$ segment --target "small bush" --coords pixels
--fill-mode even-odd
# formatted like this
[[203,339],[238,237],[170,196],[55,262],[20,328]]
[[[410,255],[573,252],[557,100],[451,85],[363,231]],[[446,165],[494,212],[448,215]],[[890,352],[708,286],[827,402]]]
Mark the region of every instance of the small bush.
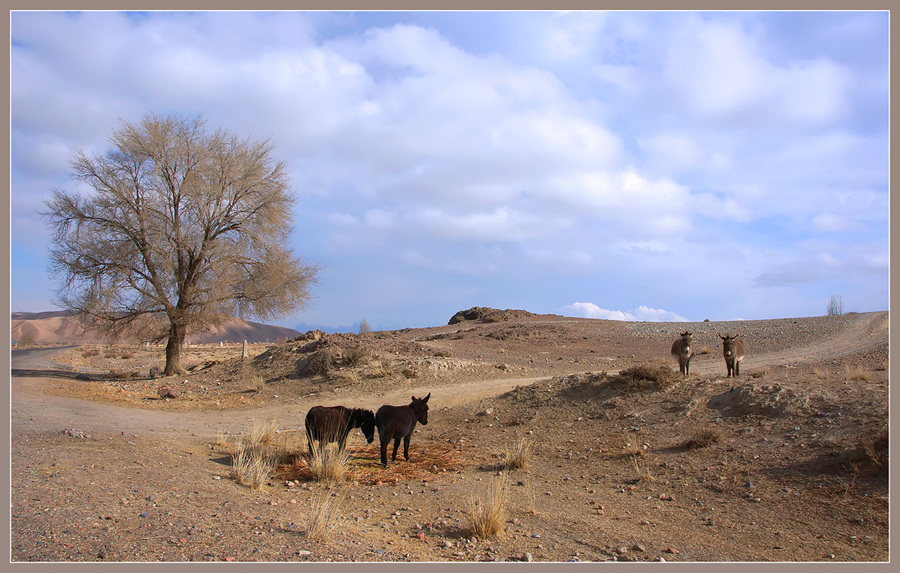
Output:
[[867,436],[860,441],[860,448],[866,459],[875,465],[880,466],[887,462],[889,449],[889,435],[888,428],[885,426],[880,433],[873,436]]
[[265,387],[266,382],[264,377],[258,374],[252,376],[249,381],[250,385],[250,388],[258,393],[262,392]]
[[685,442],[684,447],[688,449],[701,448],[709,446],[720,441],[721,437],[719,430],[712,427],[705,427],[698,430]]
[[344,352],[343,357],[344,362],[349,366],[354,367],[365,365],[372,357],[371,353],[364,345],[356,345]]
[[472,535],[481,539],[488,539],[499,536],[504,532],[507,510],[507,485],[505,477],[500,477],[491,481],[487,489],[481,495],[473,494],[469,501],[467,516]]
[[527,467],[533,453],[531,445],[526,439],[520,438],[515,442],[508,446],[504,452],[505,466],[508,470],[523,469]]
[[647,362],[640,365],[622,370],[614,380],[624,383],[629,390],[646,390],[651,389],[666,390],[672,388],[679,380],[679,374],[673,369],[666,364],[653,362]]
[[346,449],[339,449],[337,446],[321,448],[315,447],[308,453],[307,460],[307,465],[314,478],[318,481],[340,481],[344,479],[346,471],[350,458],[350,452]]
[[258,423],[252,428],[248,436],[240,438],[236,444],[232,453],[232,462],[231,477],[241,483],[255,490],[260,489],[267,481],[277,466],[286,459],[287,455],[283,449],[275,447],[274,439],[278,429],[276,422],[273,420],[268,422]]
[[323,491],[315,495],[312,500],[311,507],[306,520],[306,535],[309,540],[320,542],[327,541],[330,535],[337,525],[340,514],[339,508],[334,496],[328,491]]
[[860,365],[856,365],[846,364],[844,367],[844,374],[845,378],[855,381],[870,381],[871,378],[867,371]]
[[334,370],[340,362],[342,357],[340,352],[335,349],[326,347],[316,351],[312,354],[306,362],[302,361],[299,365],[299,370],[301,375],[307,372],[317,375],[324,375]]

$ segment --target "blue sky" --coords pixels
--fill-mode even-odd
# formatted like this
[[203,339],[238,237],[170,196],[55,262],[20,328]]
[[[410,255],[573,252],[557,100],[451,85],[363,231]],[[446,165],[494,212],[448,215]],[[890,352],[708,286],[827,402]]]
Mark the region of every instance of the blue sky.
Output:
[[276,156],[288,162],[296,201],[292,249],[302,260],[324,266],[307,307],[272,323],[340,326],[366,320],[375,330],[441,325],[458,311],[479,305],[585,317],[656,321],[756,319],[823,315],[832,295],[841,296],[846,312],[888,309],[889,23],[888,12],[525,12],[91,12],[85,13],[15,12],[11,18],[11,310],[52,311],[56,285],[46,271],[50,229],[38,214],[53,189],[72,190],[67,161],[78,149],[100,154],[119,120],[137,122],[147,113],[201,114],[209,124],[245,137],[272,139]]

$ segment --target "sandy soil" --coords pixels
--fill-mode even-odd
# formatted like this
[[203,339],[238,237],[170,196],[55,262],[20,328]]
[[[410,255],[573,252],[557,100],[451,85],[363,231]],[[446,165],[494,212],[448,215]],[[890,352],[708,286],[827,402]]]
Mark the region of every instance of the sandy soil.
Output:
[[[888,313],[721,323],[626,323],[499,311],[491,315],[446,326],[359,335],[311,333],[279,345],[254,345],[244,360],[239,347],[199,346],[186,349],[187,377],[151,378],[150,368],[161,366],[163,349],[123,345],[31,348],[13,351],[11,406],[11,561],[741,561],[885,562],[889,561],[888,433]],[[306,465],[302,419],[311,405],[342,405],[375,409],[382,404],[403,404],[431,392],[429,424],[416,428],[410,457],[381,468],[377,446],[352,433],[346,480],[314,481]],[[258,490],[231,478],[234,444],[268,421],[279,428],[273,442],[286,459]],[[471,503],[497,484],[503,485],[505,514],[500,536],[479,538],[471,531]],[[718,334],[739,333],[750,348],[737,378],[727,378]],[[692,330],[697,351],[689,376],[681,376],[668,348],[684,329]],[[320,539],[313,535],[310,522],[323,498],[333,502],[332,529]],[[533,455],[524,468],[506,469],[503,455],[515,443],[527,444]]]

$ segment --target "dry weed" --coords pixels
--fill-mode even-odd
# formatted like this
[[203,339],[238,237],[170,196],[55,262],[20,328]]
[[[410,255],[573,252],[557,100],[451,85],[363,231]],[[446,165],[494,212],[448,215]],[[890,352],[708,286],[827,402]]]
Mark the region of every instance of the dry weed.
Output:
[[713,427],[707,426],[696,431],[684,444],[684,448],[688,449],[701,448],[706,447],[718,442],[721,438],[721,435],[718,429]]
[[343,481],[350,459],[350,453],[348,449],[340,449],[336,445],[333,447],[314,447],[309,453],[307,457],[307,465],[315,480],[320,481]]
[[657,361],[650,361],[633,367],[622,370],[618,375],[613,377],[613,381],[623,382],[628,390],[647,390],[652,389],[667,390],[675,386],[680,379],[680,374],[665,363]]
[[467,514],[471,534],[480,539],[488,539],[500,536],[504,532],[507,510],[507,481],[504,475],[491,480],[487,487],[481,494],[474,493],[470,499]]
[[307,538],[313,541],[322,542],[327,541],[331,533],[338,525],[340,514],[340,509],[335,497],[331,491],[325,490],[315,494],[312,500],[310,510],[306,519],[306,534]]
[[285,449],[276,447],[274,442],[278,429],[276,421],[272,420],[267,422],[257,422],[251,430],[248,436],[240,438],[235,445],[232,454],[232,462],[231,477],[241,483],[255,490],[260,489],[268,480],[278,465],[288,457]]
[[505,464],[507,470],[523,469],[527,467],[529,462],[532,458],[533,452],[531,444],[524,438],[523,437],[508,445],[503,453]]
[[870,381],[871,378],[868,372],[861,366],[857,364],[846,364],[844,367],[844,377],[850,380],[859,381]]
[[650,471],[649,464],[645,462],[644,466],[641,464],[638,456],[632,456],[632,461],[636,472],[638,481],[643,482],[651,482],[655,481]]

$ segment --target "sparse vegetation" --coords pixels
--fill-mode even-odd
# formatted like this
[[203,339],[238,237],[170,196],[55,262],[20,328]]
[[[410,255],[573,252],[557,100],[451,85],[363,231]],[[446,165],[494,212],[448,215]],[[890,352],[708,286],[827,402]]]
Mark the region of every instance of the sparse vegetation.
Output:
[[858,381],[869,381],[871,378],[868,372],[858,364],[845,364],[843,369],[844,377],[849,380]]
[[307,465],[314,478],[319,481],[341,481],[344,479],[350,458],[349,450],[345,448],[343,449],[338,448],[336,443],[323,448],[315,447],[307,455]]
[[504,463],[507,470],[512,470],[527,468],[533,454],[532,447],[529,441],[524,438],[520,438],[507,446],[503,454]]
[[343,360],[345,364],[351,367],[358,367],[366,364],[372,358],[372,354],[363,344],[358,344],[351,347],[343,353]]
[[235,445],[231,455],[232,461],[231,477],[237,481],[255,490],[260,489],[268,480],[277,466],[285,460],[287,454],[285,450],[275,446],[274,441],[278,428],[276,421],[272,420],[265,422],[258,422],[252,428],[248,436],[239,438]]
[[844,311],[843,306],[842,297],[833,294],[830,298],[827,309],[827,314],[830,316],[842,315]]
[[504,532],[507,512],[507,480],[505,476],[500,476],[491,480],[486,488],[481,492],[474,492],[470,498],[467,514],[471,534],[480,539],[489,539],[500,536]]
[[311,502],[310,509],[306,517],[305,523],[306,527],[306,535],[309,540],[317,542],[324,542],[329,540],[331,534],[339,523],[340,511],[336,496],[329,490],[322,490],[314,494]]
[[612,381],[624,383],[629,390],[644,390],[653,389],[666,391],[676,385],[679,380],[678,373],[673,369],[664,363],[656,361],[649,361],[636,366],[622,370],[617,376],[610,377]]
[[721,433],[717,428],[710,426],[704,426],[694,432],[690,438],[683,444],[686,449],[703,448],[719,442],[721,438]]

